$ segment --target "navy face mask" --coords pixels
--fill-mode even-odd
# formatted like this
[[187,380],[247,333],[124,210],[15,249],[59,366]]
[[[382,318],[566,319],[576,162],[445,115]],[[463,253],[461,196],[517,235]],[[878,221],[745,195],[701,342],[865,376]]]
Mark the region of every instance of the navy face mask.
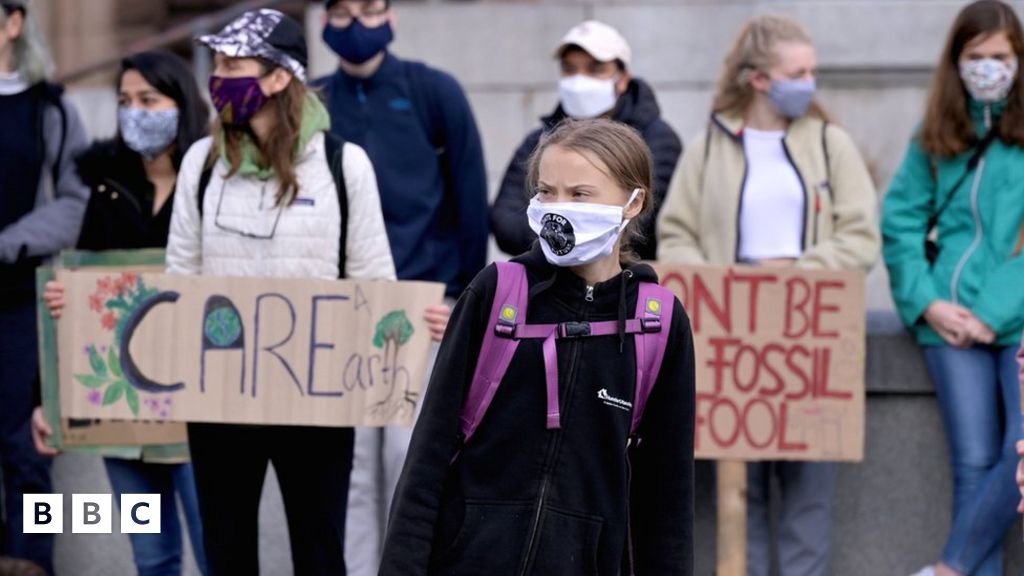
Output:
[[388,22],[374,28],[365,27],[358,19],[354,19],[348,27],[341,28],[330,25],[325,26],[323,33],[323,39],[326,44],[345,61],[355,64],[362,64],[374,57],[386,48],[394,38],[391,26]]

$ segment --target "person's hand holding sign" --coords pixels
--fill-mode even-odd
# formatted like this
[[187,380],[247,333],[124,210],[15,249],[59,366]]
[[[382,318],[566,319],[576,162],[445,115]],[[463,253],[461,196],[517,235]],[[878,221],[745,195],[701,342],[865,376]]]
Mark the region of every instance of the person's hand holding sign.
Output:
[[36,406],[33,411],[31,421],[31,431],[34,444],[37,451],[40,455],[53,457],[59,455],[60,451],[47,445],[47,440],[53,435],[53,431],[46,419],[41,406]]
[[45,284],[44,292],[42,297],[51,314],[54,319],[60,318],[62,311],[66,304],[65,297],[65,288],[62,283],[55,281],[50,281]]
[[431,334],[431,339],[436,342],[441,342],[451,314],[451,308],[443,303],[441,305],[431,306],[427,308],[424,316]]

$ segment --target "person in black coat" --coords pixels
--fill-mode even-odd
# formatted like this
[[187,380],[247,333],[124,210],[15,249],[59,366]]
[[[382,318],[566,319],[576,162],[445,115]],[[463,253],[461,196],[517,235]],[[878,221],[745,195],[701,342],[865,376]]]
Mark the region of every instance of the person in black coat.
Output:
[[496,199],[490,211],[491,226],[498,246],[505,254],[516,255],[527,251],[537,236],[529,227],[526,216],[527,192],[525,186],[527,160],[542,136],[567,117],[579,119],[602,116],[629,125],[639,131],[652,153],[654,165],[654,198],[653,211],[641,224],[645,239],[632,247],[642,260],[654,260],[656,255],[655,221],[683,147],[679,136],[661,117],[661,111],[651,87],[644,81],[630,75],[631,50],[625,40],[614,28],[596,21],[587,21],[572,28],[561,41],[555,53],[561,64],[561,79],[559,83],[560,102],[552,114],[541,119],[543,126],[529,133],[517,149],[505,173]]
[[[163,248],[167,245],[175,184],[182,157],[191,145],[207,133],[209,111],[188,65],[180,58],[164,50],[138,53],[123,60],[118,81],[118,133],[114,138],[95,142],[75,159],[79,177],[92,190],[76,246],[80,250],[100,251]],[[193,473],[187,457],[187,446],[165,446],[160,461],[149,462],[147,447],[141,447],[139,459],[104,457],[104,462],[112,488],[119,495],[129,493],[160,493],[162,511],[159,534],[129,534],[135,563],[139,575],[181,574],[183,563],[182,528],[179,523],[179,498],[199,570],[206,574],[206,562]],[[40,407],[34,409],[31,428],[37,451],[50,457],[57,452],[45,444],[52,431]],[[43,297],[55,318],[59,318],[66,303],[62,284],[55,281],[47,283]]]
[[[608,320],[621,327],[617,333],[555,340],[554,354],[541,339],[522,339],[473,435],[461,426],[469,393],[485,332],[493,328],[492,306],[499,278],[494,264],[475,277],[456,306],[443,341],[394,500],[379,576],[578,575],[618,576],[622,574],[690,576],[693,571],[693,475],[695,376],[693,338],[686,312],[676,297],[663,305],[672,309],[663,358],[644,410],[635,414],[638,354],[634,337],[625,333],[628,312],[636,309],[641,282],[658,283],[657,274],[628,251],[637,227],[635,219],[652,208],[650,154],[636,131],[622,124],[600,119],[564,123],[547,136],[530,160],[530,188],[537,191],[529,206],[531,224],[545,233],[529,252],[512,260],[525,268],[529,298],[522,323],[529,325],[570,323],[587,325]],[[631,430],[633,418],[640,418],[635,435]],[[557,235],[547,228],[560,221]]]

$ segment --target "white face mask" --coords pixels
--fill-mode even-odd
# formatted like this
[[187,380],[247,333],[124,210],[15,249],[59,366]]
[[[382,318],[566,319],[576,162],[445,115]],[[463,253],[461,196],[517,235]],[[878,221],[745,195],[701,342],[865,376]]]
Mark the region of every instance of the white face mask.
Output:
[[560,101],[564,112],[574,119],[586,119],[595,118],[611,110],[615,105],[617,101],[614,78],[602,80],[581,74],[562,78],[558,85]]
[[625,206],[614,206],[579,202],[543,203],[535,196],[528,205],[527,213],[531,229],[539,236],[542,249],[548,262],[554,266],[566,267],[588,264],[612,254],[622,232],[630,220],[624,218],[624,212],[636,198],[640,188],[634,190]]

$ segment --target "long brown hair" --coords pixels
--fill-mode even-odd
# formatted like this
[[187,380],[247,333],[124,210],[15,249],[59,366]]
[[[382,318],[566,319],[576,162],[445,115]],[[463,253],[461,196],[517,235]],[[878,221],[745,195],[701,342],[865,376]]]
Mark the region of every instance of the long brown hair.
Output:
[[598,118],[587,120],[565,119],[542,138],[529,158],[527,178],[528,195],[532,197],[536,193],[539,177],[540,162],[544,152],[551,146],[557,146],[580,153],[590,153],[603,163],[608,169],[607,175],[622,188],[630,192],[638,188],[645,191],[640,212],[637,217],[631,220],[622,235],[620,242],[620,261],[628,263],[639,261],[638,256],[630,250],[630,245],[644,237],[640,224],[653,210],[654,197],[652,188],[653,166],[651,152],[640,134],[630,126],[616,121]]
[[[775,49],[779,43],[790,42],[813,46],[812,38],[804,26],[794,19],[780,15],[764,14],[752,18],[745,23],[726,56],[723,69],[719,78],[712,108],[715,113],[731,112],[743,114],[754,99],[754,89],[750,83],[750,75],[757,71],[767,72],[777,61],[778,56]],[[826,110],[817,101],[813,101],[807,111],[807,115],[829,120]]]
[[[266,105],[271,108],[274,120],[272,136],[262,143],[257,139],[248,125],[240,127],[226,126],[218,117],[214,126],[215,142],[224,138],[227,161],[230,167],[227,177],[233,176],[240,169],[242,161],[242,139],[248,135],[257,150],[257,162],[263,166],[269,165],[277,176],[280,186],[275,196],[275,203],[290,205],[298,194],[299,184],[295,171],[295,165],[307,91],[303,82],[293,77],[285,89],[270,98]],[[273,70],[276,65],[260,59],[264,76]],[[216,146],[211,149],[211,162],[216,159],[218,151]]]
[[[959,59],[966,46],[974,40],[1002,32],[1006,33],[1018,61],[1024,61],[1024,33],[1019,20],[1011,7],[998,0],[981,0],[962,8],[950,31],[933,79],[920,136],[920,144],[927,153],[942,157],[950,157],[966,151],[977,143],[978,137],[969,113],[968,98],[959,73]],[[1018,73],[1015,83],[1008,95],[1006,108],[997,126],[1000,139],[1007,143],[1024,146],[1024,78]]]

